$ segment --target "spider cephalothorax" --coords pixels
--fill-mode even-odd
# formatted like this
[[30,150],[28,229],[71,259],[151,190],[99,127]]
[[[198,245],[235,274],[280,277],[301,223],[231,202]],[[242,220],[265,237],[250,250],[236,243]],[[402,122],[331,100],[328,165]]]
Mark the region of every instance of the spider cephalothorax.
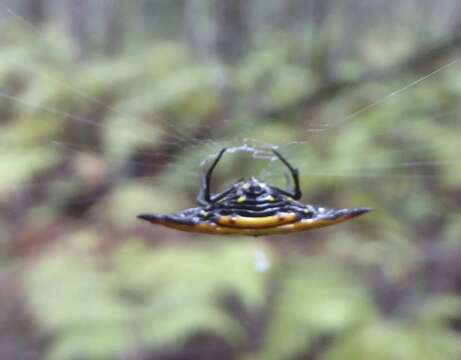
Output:
[[334,209],[304,204],[298,201],[302,195],[300,190],[298,170],[292,167],[286,159],[276,150],[272,149],[273,153],[289,169],[294,185],[293,191],[288,191],[265,183],[253,177],[248,180],[241,180],[217,194],[211,194],[210,187],[212,174],[222,155],[227,151],[224,147],[220,152],[203,178],[197,199],[199,206],[170,215],[148,214],[143,214],[138,217],[149,222],[184,231],[211,234],[250,235],[254,236],[298,232],[333,225],[350,219],[370,211],[372,209],[366,208]]

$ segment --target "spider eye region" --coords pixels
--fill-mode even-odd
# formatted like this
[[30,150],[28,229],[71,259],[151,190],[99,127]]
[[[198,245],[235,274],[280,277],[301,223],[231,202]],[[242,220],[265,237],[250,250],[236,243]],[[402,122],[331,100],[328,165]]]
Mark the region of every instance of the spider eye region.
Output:
[[258,196],[268,191],[266,184],[261,182],[255,178],[251,178],[251,179],[243,184],[242,188],[244,193],[249,196],[252,197]]

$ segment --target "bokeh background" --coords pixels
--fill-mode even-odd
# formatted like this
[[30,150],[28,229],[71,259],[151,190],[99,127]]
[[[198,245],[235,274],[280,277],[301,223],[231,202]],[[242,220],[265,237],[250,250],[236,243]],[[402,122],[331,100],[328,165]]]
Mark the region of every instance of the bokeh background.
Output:
[[[461,160],[459,156],[461,143],[461,6],[458,0],[394,0],[167,0],[0,0],[0,360],[70,359],[214,359],[437,360],[461,358]],[[305,202],[334,207],[372,207],[375,211],[352,222],[308,233],[255,239],[184,234],[139,222],[137,213],[175,211],[194,206],[200,176],[223,145],[235,148],[218,167],[213,185],[216,192],[240,177],[253,175],[280,186],[287,186],[284,168],[267,153],[274,145],[300,170]]]

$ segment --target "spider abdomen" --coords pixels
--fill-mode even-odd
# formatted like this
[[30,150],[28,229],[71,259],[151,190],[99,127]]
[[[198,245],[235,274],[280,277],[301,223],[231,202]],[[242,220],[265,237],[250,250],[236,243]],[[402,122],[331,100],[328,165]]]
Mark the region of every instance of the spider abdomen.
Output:
[[253,229],[270,228],[276,226],[284,225],[293,223],[299,220],[298,214],[294,213],[279,213],[273,216],[256,217],[238,216],[234,216],[230,215],[220,216],[217,220],[218,225],[219,225],[231,228],[242,228]]

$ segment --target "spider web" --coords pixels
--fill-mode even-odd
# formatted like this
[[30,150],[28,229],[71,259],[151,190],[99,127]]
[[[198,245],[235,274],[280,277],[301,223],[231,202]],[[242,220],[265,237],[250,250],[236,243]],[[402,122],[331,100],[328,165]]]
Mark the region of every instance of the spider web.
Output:
[[[455,156],[440,161],[425,158],[427,146],[433,146],[432,139],[437,136],[436,129],[425,137],[427,144],[400,144],[400,148],[390,147],[388,153],[389,159],[380,160],[372,157],[369,163],[358,164],[352,158],[348,165],[337,165],[333,162],[326,165],[318,156],[356,129],[367,125],[368,115],[377,109],[400,102],[408,101],[406,95],[424,87],[443,76],[459,70],[461,58],[456,58],[441,65],[434,70],[408,81],[403,80],[391,90],[380,87],[357,109],[339,114],[329,113],[327,108],[319,118],[317,125],[309,121],[297,139],[273,143],[262,134],[260,138],[223,136],[215,133],[211,124],[200,125],[203,136],[194,132],[198,124],[179,124],[157,117],[138,119],[131,126],[129,118],[134,117],[129,110],[121,109],[107,101],[95,97],[79,88],[69,84],[48,72],[25,63],[15,64],[27,74],[34,75],[45,79],[57,88],[68,92],[79,101],[99,107],[107,114],[120,117],[121,121],[110,126],[87,115],[66,111],[58,105],[45,105],[30,100],[26,97],[0,89],[0,98],[11,106],[54,116],[69,124],[81,125],[99,132],[107,133],[119,143],[136,143],[135,159],[117,149],[108,149],[90,145],[84,141],[77,143],[59,137],[42,145],[47,148],[59,150],[61,160],[68,161],[78,168],[79,160],[94,160],[93,168],[81,170],[81,177],[98,177],[98,166],[103,165],[102,176],[115,179],[116,185],[132,182],[133,171],[137,172],[135,179],[145,184],[162,182],[168,184],[168,191],[174,194],[186,187],[191,194],[198,187],[200,176],[222,147],[229,148],[223,163],[230,162],[237,171],[236,159],[254,169],[252,174],[269,182],[279,182],[281,186],[291,186],[283,168],[271,152],[271,148],[276,148],[300,170],[303,183],[331,182],[333,188],[338,186],[338,178],[343,186],[366,187],[375,192],[383,183],[387,186],[397,186],[403,182],[413,184],[418,181],[438,176],[437,169],[458,166],[461,160]],[[398,119],[379,119],[383,125],[373,131],[372,138],[387,134],[389,138],[416,131],[420,123],[414,120]],[[12,191],[17,194],[14,202],[22,202],[24,185],[30,188],[43,188],[47,181],[53,183],[56,179],[42,179],[34,177],[25,184],[20,182]],[[26,27],[38,36],[42,36],[42,30],[29,23],[17,12],[4,6],[1,10],[19,24]],[[440,111],[430,115],[429,121],[443,121],[458,114],[457,108],[447,111]],[[71,201],[76,204],[93,203],[97,197],[91,193],[80,195]],[[249,175],[244,172],[223,180],[218,170],[218,183],[230,183],[239,177]],[[66,181],[65,174],[58,173],[57,190]],[[159,180],[159,162],[167,176]],[[315,149],[314,153],[300,151],[300,148]],[[440,126],[440,132],[446,132],[446,127]],[[340,120],[324,122],[324,118]],[[147,99],[138,101],[142,106]],[[12,147],[9,141],[4,147]],[[140,209],[143,213],[151,209]],[[225,124],[231,120],[223,119]],[[346,93],[343,97],[351,96]]]

